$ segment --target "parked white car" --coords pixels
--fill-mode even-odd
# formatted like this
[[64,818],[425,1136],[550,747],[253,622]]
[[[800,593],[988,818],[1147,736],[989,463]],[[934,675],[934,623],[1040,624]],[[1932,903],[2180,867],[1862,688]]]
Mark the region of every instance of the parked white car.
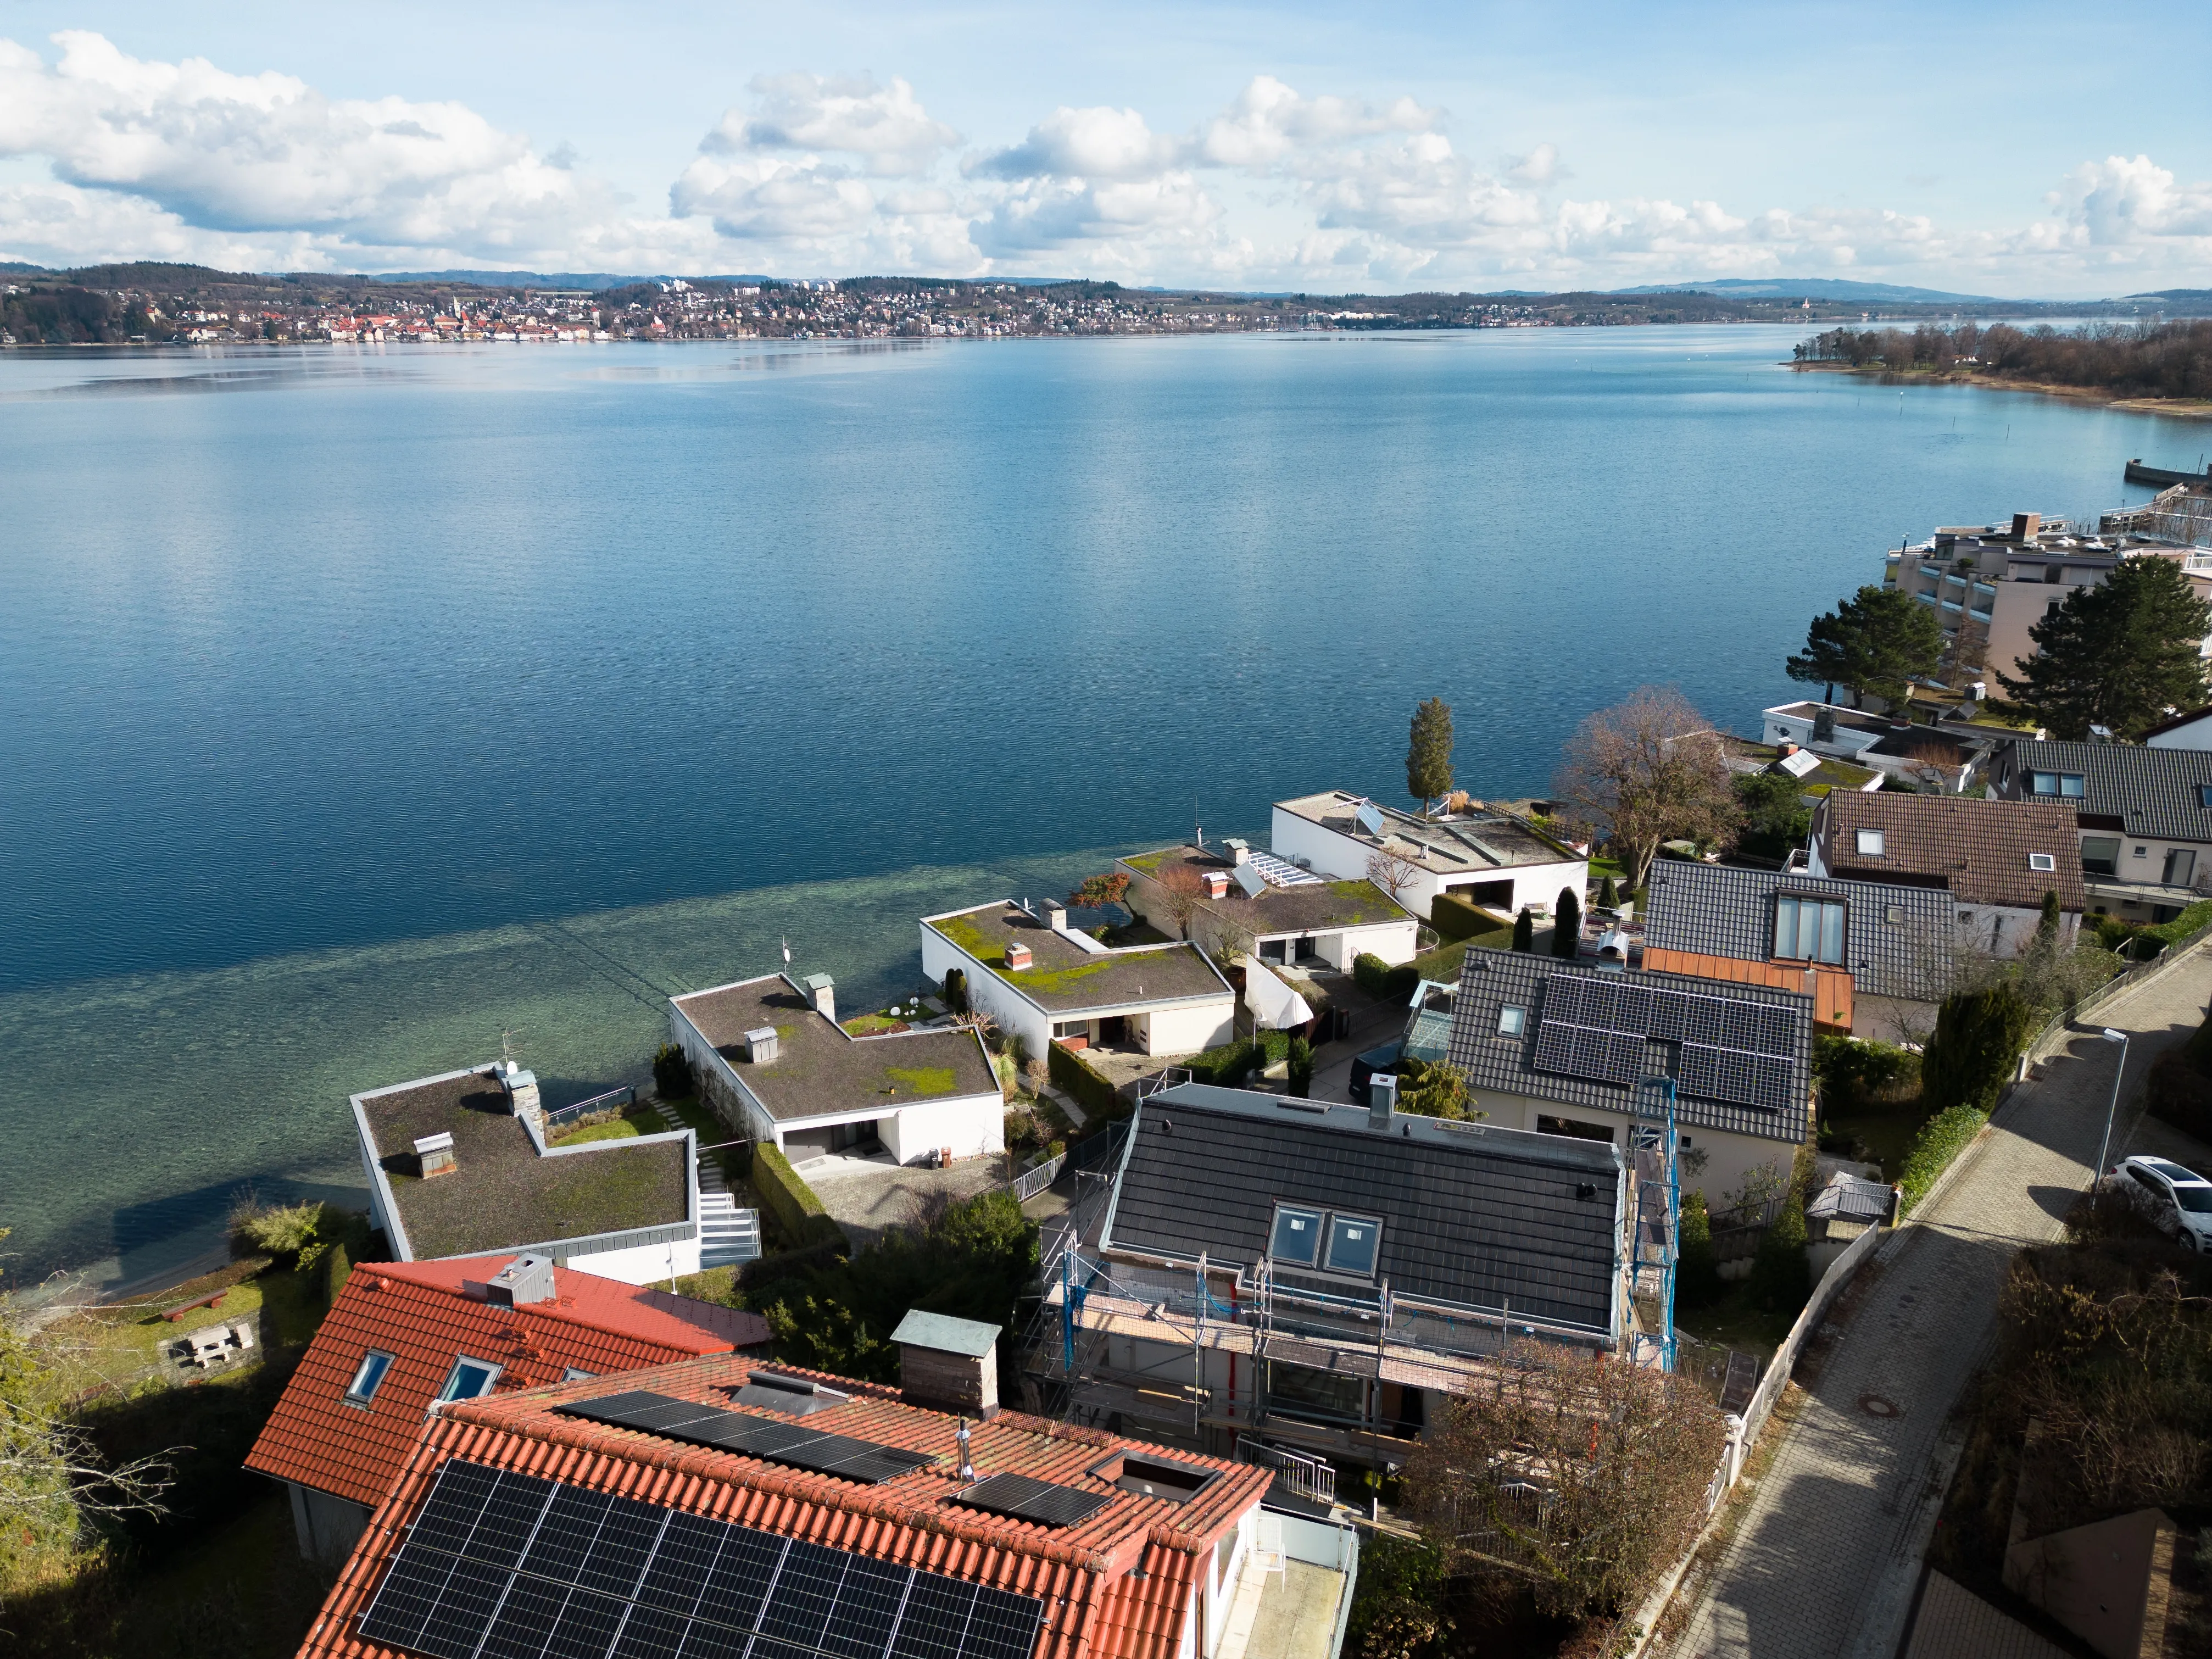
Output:
[[2106,1185],[2125,1194],[2160,1226],[2197,1251],[2212,1253],[2212,1181],[2169,1160],[2147,1156],[2132,1156],[2116,1166],[2106,1178]]

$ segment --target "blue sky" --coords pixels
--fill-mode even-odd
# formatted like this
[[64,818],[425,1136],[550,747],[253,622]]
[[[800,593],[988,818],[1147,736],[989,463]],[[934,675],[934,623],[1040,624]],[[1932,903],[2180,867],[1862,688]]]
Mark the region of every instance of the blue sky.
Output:
[[404,269],[460,265],[692,272],[1017,274],[1331,290],[1620,285],[1729,276],[1852,276],[2006,295],[2071,297],[2212,283],[2212,125],[2201,92],[2160,89],[2158,64],[2202,64],[2212,43],[2212,7],[1404,6],[1375,17],[1319,7],[661,6],[632,21],[603,7],[386,4],[336,14],[248,1],[220,7],[0,4],[0,257],[54,264],[137,255],[262,268]]

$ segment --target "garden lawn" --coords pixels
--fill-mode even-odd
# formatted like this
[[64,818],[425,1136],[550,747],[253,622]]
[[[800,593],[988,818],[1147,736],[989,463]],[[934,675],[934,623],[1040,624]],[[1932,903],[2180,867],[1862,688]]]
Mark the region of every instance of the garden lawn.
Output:
[[1880,1164],[1885,1181],[1893,1183],[1901,1179],[1904,1166],[1918,1133],[1930,1115],[1916,1098],[1891,1109],[1824,1119],[1826,1137],[1850,1139],[1863,1149],[1863,1155]]

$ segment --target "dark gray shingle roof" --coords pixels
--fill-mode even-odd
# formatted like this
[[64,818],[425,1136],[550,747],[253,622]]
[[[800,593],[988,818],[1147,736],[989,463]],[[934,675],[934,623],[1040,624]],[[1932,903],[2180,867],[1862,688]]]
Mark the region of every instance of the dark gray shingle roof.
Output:
[[2212,785],[2212,751],[2100,743],[2018,740],[2000,752],[1996,765],[1998,787],[2008,799],[2037,800],[2029,789],[2032,773],[2079,774],[2084,780],[2084,795],[2060,802],[2081,815],[2114,818],[2124,833],[2164,840],[2212,842],[2212,808],[2200,804],[2199,786]]
[[1847,967],[1860,994],[1929,1001],[1936,998],[1952,932],[1952,899],[1942,890],[1820,878],[1665,859],[1652,866],[1645,914],[1645,947],[1761,962],[1772,959],[1776,896],[1784,894],[1840,898],[1845,905]]
[[1388,1133],[1375,1131],[1364,1109],[1188,1084],[1151,1096],[1136,1113],[1104,1245],[1243,1267],[1264,1256],[1277,1200],[1381,1218],[1380,1276],[1396,1295],[1476,1308],[1510,1308],[1537,1316],[1609,1331],[1621,1165],[1619,1152],[1601,1143],[1399,1115]]
[[[1620,974],[1570,965],[1555,958],[1501,951],[1472,950],[1467,951],[1455,1006],[1449,1061],[1466,1073],[1469,1087],[1478,1097],[1486,1090],[1632,1115],[1636,1107],[1634,1086],[1538,1070],[1534,1063],[1547,981],[1566,978],[1653,987],[1720,1000],[1726,1004],[1781,1010],[1789,1031],[1786,1093],[1798,1106],[1772,1111],[1683,1094],[1677,1100],[1677,1121],[1683,1125],[1795,1143],[1803,1139],[1808,1125],[1803,1103],[1809,1100],[1813,1001],[1801,994],[1678,975],[1632,972]],[[1499,1035],[1499,1010],[1509,1005],[1528,1011],[1520,1036]],[[1656,1074],[1664,1055],[1655,1043],[1647,1057],[1647,1074]]]

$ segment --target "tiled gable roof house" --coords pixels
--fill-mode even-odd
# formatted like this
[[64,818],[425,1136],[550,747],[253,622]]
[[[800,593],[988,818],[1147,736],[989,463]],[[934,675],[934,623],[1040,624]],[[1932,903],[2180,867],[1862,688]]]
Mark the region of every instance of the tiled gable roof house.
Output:
[[502,1255],[362,1266],[349,1276],[249,1455],[245,1466],[287,1484],[301,1554],[343,1560],[398,1474],[428,1416],[445,1401],[533,1387],[568,1376],[601,1375],[766,1342],[769,1332],[759,1316],[554,1266],[548,1261]]
[[2078,831],[2078,872],[2092,910],[2156,924],[2172,920],[2185,907],[2212,894],[2212,751],[2195,748],[2021,739],[1999,750],[1993,765],[1994,788],[2004,800],[2067,811]]

